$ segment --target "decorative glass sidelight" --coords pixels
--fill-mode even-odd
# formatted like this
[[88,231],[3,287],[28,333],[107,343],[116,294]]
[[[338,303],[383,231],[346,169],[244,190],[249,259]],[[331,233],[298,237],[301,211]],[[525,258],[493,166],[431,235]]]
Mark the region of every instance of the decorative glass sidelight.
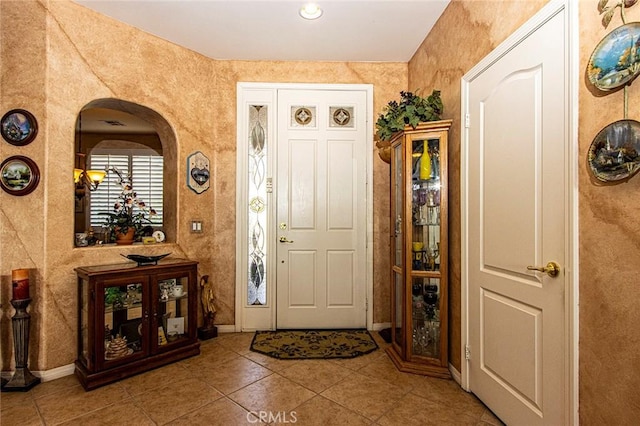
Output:
[[267,105],[251,105],[249,109],[248,160],[248,171],[249,175],[248,184],[248,273],[247,305],[266,305],[267,280],[266,275],[266,265],[267,249],[266,245],[267,211],[266,207],[267,193],[267,109]]

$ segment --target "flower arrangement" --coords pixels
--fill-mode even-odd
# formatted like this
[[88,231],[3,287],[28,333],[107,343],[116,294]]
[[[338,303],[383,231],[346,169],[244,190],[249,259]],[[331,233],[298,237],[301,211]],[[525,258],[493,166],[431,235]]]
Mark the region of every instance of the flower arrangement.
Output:
[[[157,213],[154,209],[147,206],[144,201],[140,200],[133,188],[131,175],[125,175],[115,167],[110,168],[117,176],[117,182],[122,188],[121,192],[113,207],[113,212],[99,213],[108,216],[105,223],[105,227],[109,230],[112,235],[116,233],[127,234],[130,228],[133,228],[138,234],[146,224],[152,223],[145,215],[151,216]],[[136,206],[138,210],[134,212]]]

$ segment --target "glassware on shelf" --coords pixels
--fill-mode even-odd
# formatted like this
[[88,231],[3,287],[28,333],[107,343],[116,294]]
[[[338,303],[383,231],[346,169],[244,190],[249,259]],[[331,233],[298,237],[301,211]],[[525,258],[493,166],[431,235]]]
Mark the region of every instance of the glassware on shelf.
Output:
[[424,217],[423,206],[427,205],[427,201],[428,191],[424,188],[420,187],[420,188],[414,191],[415,195],[414,203],[417,205],[418,215],[416,222],[417,225],[424,225],[427,223],[427,219]]
[[435,319],[428,319],[425,324],[425,328],[429,336],[429,340],[427,344],[423,349],[425,355],[433,357],[439,357],[440,337],[440,322]]
[[427,209],[426,218],[426,224],[431,225],[439,225],[440,221],[440,189],[439,185],[428,187],[427,192],[427,200],[426,205]]
[[428,354],[429,349],[429,345],[432,339],[430,333],[430,331],[424,319],[423,319],[419,328],[418,329],[418,341],[415,347],[414,352],[417,354]]
[[425,317],[424,302],[422,292],[422,284],[415,282],[412,286],[412,345],[414,353],[420,353],[422,350],[424,340],[425,328]]
[[422,285],[418,282],[414,282],[412,286],[412,294],[414,297],[414,303],[417,302],[419,297],[422,298]]
[[437,206],[431,206],[427,207],[427,212],[425,221],[424,225],[438,225],[440,224],[440,220],[439,207]]
[[434,318],[434,319],[430,321],[430,328],[436,348],[439,347],[440,322],[439,319]]
[[432,207],[439,206],[440,204],[440,190],[436,188],[432,188],[428,190],[427,201],[427,205],[428,207]]
[[430,150],[431,174],[431,178],[434,179],[438,179],[439,177],[440,171],[439,150],[437,146],[435,146]]
[[438,286],[430,283],[425,285],[424,293],[423,298],[425,306],[426,317],[430,320],[434,319],[436,317],[438,301]]

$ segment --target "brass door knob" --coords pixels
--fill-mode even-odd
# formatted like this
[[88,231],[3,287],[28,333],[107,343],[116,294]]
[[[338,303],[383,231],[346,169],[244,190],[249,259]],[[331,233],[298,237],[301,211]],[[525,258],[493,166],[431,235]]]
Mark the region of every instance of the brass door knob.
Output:
[[551,261],[547,263],[547,265],[543,267],[527,266],[527,270],[537,271],[541,272],[546,273],[551,277],[555,277],[559,274],[560,270],[560,266],[555,262]]
[[288,240],[287,237],[283,236],[282,235],[279,239],[279,242],[284,243],[292,243],[295,241],[291,240]]

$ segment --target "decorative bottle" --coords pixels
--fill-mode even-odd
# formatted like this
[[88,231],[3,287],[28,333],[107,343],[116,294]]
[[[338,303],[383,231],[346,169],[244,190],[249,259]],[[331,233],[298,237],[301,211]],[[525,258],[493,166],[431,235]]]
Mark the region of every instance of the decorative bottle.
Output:
[[429,148],[426,140],[423,145],[423,153],[421,157],[420,172],[420,180],[427,180],[431,178],[431,158],[429,152]]

